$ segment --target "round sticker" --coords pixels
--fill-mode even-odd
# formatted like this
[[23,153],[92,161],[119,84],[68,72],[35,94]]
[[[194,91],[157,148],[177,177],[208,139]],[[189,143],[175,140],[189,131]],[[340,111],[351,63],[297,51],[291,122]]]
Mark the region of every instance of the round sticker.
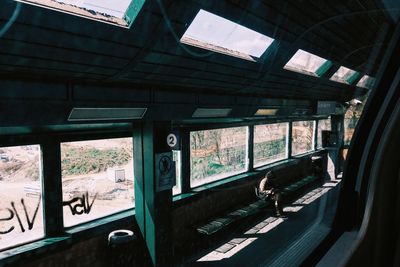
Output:
[[172,133],[168,135],[167,138],[167,143],[169,147],[175,147],[177,144],[177,136],[174,134]]
[[168,174],[171,170],[172,163],[170,157],[166,156],[164,156],[160,159],[159,164],[159,169],[161,176],[164,176]]

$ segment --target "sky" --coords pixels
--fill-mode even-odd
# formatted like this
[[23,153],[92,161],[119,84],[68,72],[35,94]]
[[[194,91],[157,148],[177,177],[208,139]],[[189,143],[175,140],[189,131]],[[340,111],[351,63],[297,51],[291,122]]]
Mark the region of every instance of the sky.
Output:
[[288,67],[297,68],[295,69],[310,71],[308,72],[313,72],[317,71],[318,68],[328,60],[325,59],[317,56],[307,52],[300,49],[299,49],[290,60],[286,65]]
[[341,66],[331,78],[333,80],[335,80],[345,82],[354,74],[356,73],[356,71],[349,69],[345,67]]
[[204,10],[200,10],[191,24],[188,28],[184,35],[194,38],[201,41],[227,48],[231,50],[238,51],[259,58],[273,41],[273,39],[269,37],[256,32],[233,22],[208,12]]
[[116,17],[120,18],[124,18],[123,17],[129,5],[132,0],[55,0],[58,2],[73,5],[84,8],[96,11],[96,12],[103,13]]

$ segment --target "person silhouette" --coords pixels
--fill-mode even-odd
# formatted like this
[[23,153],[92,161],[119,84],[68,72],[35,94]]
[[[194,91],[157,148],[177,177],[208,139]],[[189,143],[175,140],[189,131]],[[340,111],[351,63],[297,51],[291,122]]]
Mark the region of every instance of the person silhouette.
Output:
[[268,171],[270,172],[267,172],[264,178],[262,178],[259,184],[257,192],[257,196],[261,199],[265,201],[268,200],[274,201],[274,203],[275,213],[277,217],[286,218],[286,217],[283,211],[282,202],[282,195],[275,182],[276,181],[276,177],[274,172],[272,171]]

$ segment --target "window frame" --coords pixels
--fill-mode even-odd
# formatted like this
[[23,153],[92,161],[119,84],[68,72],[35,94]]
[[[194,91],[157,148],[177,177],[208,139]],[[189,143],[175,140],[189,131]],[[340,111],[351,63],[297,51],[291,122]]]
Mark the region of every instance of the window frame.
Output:
[[254,147],[255,143],[254,142],[254,137],[253,140],[253,155],[252,153],[253,161],[253,168],[260,168],[277,162],[288,159],[290,157],[289,152],[289,143],[291,143],[289,140],[289,129],[291,126],[291,125],[288,120],[287,122],[279,122],[262,124],[258,124],[253,126],[253,138],[255,135],[255,130],[256,126],[270,125],[274,124],[278,124],[285,123],[287,128],[286,131],[285,151],[285,157],[280,159],[276,159],[273,161],[267,163],[263,163],[259,165],[256,166],[254,163]]
[[[179,41],[183,44],[213,52],[253,62],[258,62],[275,41],[275,39],[257,31],[249,28],[232,20],[204,9],[200,8],[195,15],[187,28],[186,28]],[[247,41],[254,43],[254,39],[258,40],[263,39],[265,47],[260,55],[252,55],[250,51],[254,50],[254,46],[248,51],[242,51],[237,48],[232,48],[232,43],[228,43],[222,44],[209,39],[207,40],[211,32],[197,32],[201,30],[201,25],[205,20],[212,24],[216,23],[214,28],[223,29],[227,27],[232,27],[232,31],[227,32],[227,35],[222,38],[226,41],[231,35],[237,35],[236,31],[245,31],[247,35],[251,34],[252,35],[250,39],[244,39]],[[192,36],[194,32],[197,36]],[[220,28],[222,22],[223,24]]]
[[[60,154],[59,161],[60,169],[61,171],[61,145],[62,143],[75,142],[83,142],[88,141],[105,140],[110,139],[127,138],[131,138],[132,140],[132,147],[133,159],[134,157],[134,147],[133,132],[132,134],[131,132],[129,136],[124,136],[124,134],[123,133],[113,134],[107,135],[107,137],[103,136],[102,137],[98,136],[98,134],[93,135],[89,133],[88,134],[83,136],[84,139],[69,140],[67,137],[68,141],[64,141],[64,138],[60,139],[58,143],[59,144]],[[130,211],[135,210],[135,205],[134,207],[121,210],[112,213],[107,215],[92,219],[82,222],[69,226],[64,226],[64,221],[63,219],[62,225],[65,230],[69,230],[80,226],[85,224],[92,223],[99,220],[115,215],[122,213],[126,211]],[[62,187],[62,175],[60,171],[61,187],[61,195],[63,194]],[[91,136],[95,136],[95,138],[91,138]]]
[[[197,188],[210,184],[228,179],[236,176],[245,174],[251,170],[253,166],[250,166],[249,151],[250,142],[249,144],[250,129],[250,125],[248,123],[245,125],[231,125],[228,127],[221,127],[202,129],[197,129],[195,130],[191,129],[187,131],[188,135],[189,143],[187,149],[188,147],[189,156],[186,164],[188,164],[189,174],[188,178],[189,190],[192,191]],[[223,177],[222,178],[207,182],[194,186],[192,186],[192,179],[190,169],[190,164],[191,160],[190,153],[191,155],[190,138],[190,133],[196,131],[200,131],[215,130],[233,128],[239,128],[241,127],[245,127],[247,131],[247,138],[245,150],[246,155],[246,159],[245,163],[246,167],[243,171]],[[184,191],[182,186],[181,193],[181,194],[186,192],[188,191]],[[183,161],[182,159],[181,163],[183,166]],[[183,177],[183,173],[181,173],[181,177]]]
[[[327,59],[315,54],[299,48],[291,56],[287,61],[283,67],[284,70],[289,71],[296,73],[313,77],[320,78],[332,67],[333,63],[331,60]],[[318,68],[315,69],[315,71],[312,71],[304,68],[304,66],[300,66],[296,67],[297,63],[298,62],[290,62],[295,59],[292,59],[299,53],[304,55],[307,54],[311,56],[309,57],[312,57],[325,60],[326,61],[321,64],[320,64]]]
[[[138,16],[144,5],[146,0],[131,0],[129,4],[124,13],[124,16],[121,18],[116,17],[109,14],[101,18],[97,18],[96,16],[85,14],[79,14],[79,13],[55,7],[52,7],[41,2],[34,2],[30,0],[14,0],[15,2],[29,5],[37,6],[44,9],[51,10],[62,13],[72,16],[89,20],[103,23],[115,26],[117,27],[129,29],[132,25],[136,18]],[[107,16],[110,16],[116,19],[123,21],[125,24],[114,22],[110,20],[106,20]],[[73,5],[61,2],[59,2],[63,5],[67,5],[69,7],[73,6]],[[89,10],[88,13],[92,13],[90,11],[96,12],[96,14],[100,12],[93,10]]]
[[[16,249],[15,255],[31,251],[36,249],[36,243],[43,243],[43,246],[52,246],[56,243],[65,242],[72,237],[65,234],[74,235],[82,235],[93,232],[96,227],[112,228],[116,221],[127,221],[132,215],[135,216],[135,207],[113,213],[96,219],[68,227],[64,227],[63,220],[61,162],[61,143],[65,142],[84,141],[119,138],[132,138],[132,144],[134,143],[133,136],[134,125],[130,124],[126,124],[121,127],[88,129],[79,131],[75,130],[53,131],[24,134],[14,134],[0,135],[0,147],[32,145],[32,144],[39,145],[41,153],[41,168],[42,198],[43,214],[44,236],[40,238],[0,250],[0,259],[3,253],[7,253]],[[61,199],[60,203],[54,202],[54,197]],[[45,192],[49,191],[45,189],[51,189],[51,195]],[[51,161],[51,165],[46,164],[47,160]]]
[[[292,122],[305,120],[310,121],[319,119],[315,116],[308,116],[303,118],[279,118],[257,119],[248,121],[212,123],[207,125],[207,123],[174,125],[173,128],[181,133],[181,154],[182,158],[181,165],[181,193],[173,196],[174,201],[181,201],[192,196],[198,192],[233,181],[238,181],[252,177],[257,173],[277,164],[293,158],[291,151],[292,141]],[[190,188],[190,176],[184,175],[189,171],[190,175],[190,157],[185,156],[190,153],[190,132],[192,131],[242,127],[247,127],[248,135],[248,139],[246,148],[248,164],[247,169],[241,173],[226,177],[214,182],[194,188]],[[133,138],[135,129],[139,127],[129,123],[120,126],[116,125],[106,127],[92,128],[81,130],[74,129],[70,130],[65,129],[59,130],[51,129],[47,131],[25,134],[27,133],[0,135],[0,142],[1,146],[11,146],[37,144],[41,146],[42,156],[48,152],[43,148],[55,149],[55,153],[60,153],[60,146],[63,142],[86,141],[103,139],[122,138]],[[53,246],[52,241],[46,241],[55,239],[54,243],[60,242],[64,242],[74,236],[86,236],[91,233],[99,232],[98,228],[107,231],[112,228],[115,223],[120,223],[129,221],[135,214],[135,208],[130,209],[118,212],[86,222],[69,227],[63,227],[63,217],[54,216],[44,208],[44,221],[48,227],[45,228],[45,237],[34,243],[45,243],[44,246]],[[254,146],[254,126],[259,125],[273,124],[277,123],[288,123],[287,140],[287,158],[273,162],[254,168],[252,150]],[[61,172],[60,171],[58,179],[54,179],[54,176],[49,176],[54,169],[46,174],[45,170],[49,168],[43,160],[42,173],[42,182],[44,183],[52,180],[58,180],[60,186],[56,188],[54,194],[62,196]],[[35,249],[31,243],[23,245],[17,245],[17,249],[22,249],[22,253]],[[51,207],[54,201],[50,199],[49,194],[43,195],[43,205],[48,205]],[[61,169],[61,157],[56,157],[56,161],[52,158],[52,163]],[[62,212],[62,202],[58,212]],[[308,153],[316,152],[314,149],[307,152]],[[48,183],[47,188],[53,186]],[[72,236],[65,237],[66,233]],[[295,157],[303,156],[304,155],[300,154]],[[46,191],[45,185],[42,191]],[[55,154],[49,154],[48,157]]]
[[[6,147],[13,147],[32,146],[34,145],[39,147],[39,172],[40,190],[41,188],[40,194],[41,198],[38,211],[39,213],[41,208],[43,220],[42,231],[43,229],[43,236],[16,243],[6,247],[0,249],[0,253],[29,244],[35,242],[42,240],[46,238],[48,229],[47,229],[45,213],[45,187],[43,167],[44,163],[43,160],[43,152],[42,145],[38,142],[32,142],[28,140],[24,142],[0,142],[0,149]],[[19,217],[18,220],[19,222]]]
[[[317,123],[315,118],[304,118],[300,119],[292,120],[291,127],[292,130],[290,138],[290,143],[291,151],[290,157],[296,157],[304,155],[310,153],[314,152],[316,150],[315,145],[315,140]],[[293,123],[298,122],[302,122],[305,121],[309,121],[313,122],[313,130],[311,140],[312,140],[311,149],[301,153],[295,154],[293,152]]]
[[[221,183],[227,182],[241,176],[246,177],[246,174],[273,166],[279,162],[303,156],[317,151],[315,147],[316,140],[312,142],[314,144],[311,150],[301,154],[292,155],[292,128],[293,122],[300,121],[314,121],[315,125],[313,133],[313,141],[316,137],[316,127],[318,119],[322,116],[313,116],[306,116],[302,118],[279,118],[257,119],[247,121],[233,122],[209,123],[205,122],[192,124],[188,123],[179,125],[175,125],[174,129],[180,131],[182,144],[181,149],[182,156],[181,167],[181,193],[173,196],[174,200],[178,201],[189,196],[195,192],[205,190],[210,187],[217,186]],[[209,130],[227,128],[242,127],[240,126],[245,126],[249,128],[248,133],[248,169],[246,172],[223,178],[217,181],[195,187],[190,187],[190,132],[193,131]],[[254,160],[252,151],[254,147],[254,127],[257,125],[274,124],[276,123],[288,123],[287,153],[287,157],[284,159],[266,164],[258,167],[254,167]]]
[[326,117],[323,117],[316,119],[316,126],[315,143],[315,150],[322,149],[323,149],[322,144],[322,135],[321,138],[321,144],[318,144],[319,125],[320,121],[323,120],[330,120],[331,130],[332,132],[332,120],[330,116]]

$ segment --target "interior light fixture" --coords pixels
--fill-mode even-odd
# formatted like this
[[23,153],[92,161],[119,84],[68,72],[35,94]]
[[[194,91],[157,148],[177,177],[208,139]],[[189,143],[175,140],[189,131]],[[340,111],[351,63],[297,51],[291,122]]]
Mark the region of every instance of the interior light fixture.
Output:
[[73,108],[69,114],[68,121],[77,121],[110,120],[118,120],[137,119],[141,119],[145,114],[148,108]]
[[106,23],[122,27],[128,28],[130,27],[145,3],[145,0],[73,0],[14,0],[16,1],[49,9],[73,15]]
[[210,118],[227,117],[230,113],[233,110],[230,108],[197,108],[192,115],[193,118]]
[[262,34],[219,16],[201,9],[185,32],[180,41],[185,44],[236,57],[251,61],[255,61],[262,56],[262,55],[272,43],[274,39]]
[[279,109],[258,109],[254,115],[255,116],[272,116],[276,115],[276,114],[278,110]]

